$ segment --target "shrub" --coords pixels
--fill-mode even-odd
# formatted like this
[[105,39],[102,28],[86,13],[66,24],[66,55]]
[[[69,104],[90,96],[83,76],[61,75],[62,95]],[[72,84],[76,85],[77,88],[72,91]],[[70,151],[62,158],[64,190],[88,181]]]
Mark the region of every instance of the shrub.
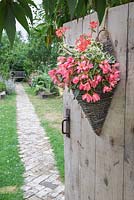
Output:
[[37,95],[40,92],[44,92],[48,94],[50,94],[59,95],[59,91],[57,86],[55,86],[51,80],[51,79],[47,73],[45,72],[37,72],[33,77],[31,81],[31,85],[34,89],[34,91]]
[[1,82],[0,83],[0,92],[6,91],[6,87],[5,83]]

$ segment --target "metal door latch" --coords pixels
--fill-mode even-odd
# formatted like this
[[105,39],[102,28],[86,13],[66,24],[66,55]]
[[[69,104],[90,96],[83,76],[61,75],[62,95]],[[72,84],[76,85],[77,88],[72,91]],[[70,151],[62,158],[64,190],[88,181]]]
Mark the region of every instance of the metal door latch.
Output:
[[64,120],[62,122],[62,133],[66,135],[66,136],[70,138],[70,109],[66,109],[66,116]]

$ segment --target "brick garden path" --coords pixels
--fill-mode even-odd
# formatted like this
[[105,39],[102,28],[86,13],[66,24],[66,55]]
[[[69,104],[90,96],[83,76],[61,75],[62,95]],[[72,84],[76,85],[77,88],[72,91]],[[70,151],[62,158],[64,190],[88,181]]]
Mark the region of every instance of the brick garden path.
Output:
[[31,200],[64,200],[64,187],[60,180],[59,174],[55,166],[55,163],[53,153],[47,137],[43,129],[40,124],[39,120],[31,103],[21,84],[16,84],[17,98],[17,124],[19,141],[20,151],[20,155],[25,167],[25,172],[24,174],[25,180],[23,188],[24,192],[24,199]]

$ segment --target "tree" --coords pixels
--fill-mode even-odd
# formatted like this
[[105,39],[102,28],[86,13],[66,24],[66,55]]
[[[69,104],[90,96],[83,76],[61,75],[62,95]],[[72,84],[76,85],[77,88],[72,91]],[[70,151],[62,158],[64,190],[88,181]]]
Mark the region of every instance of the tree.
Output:
[[37,7],[36,6],[32,0],[15,0],[17,1],[11,0],[1,0],[0,3],[0,40],[2,35],[3,30],[5,30],[7,34],[11,44],[12,46],[15,39],[16,29],[16,20],[23,26],[28,33],[29,33],[29,28],[28,19],[32,25],[33,21],[33,17],[32,12],[30,5],[31,6]]
[[[46,40],[46,44],[50,44],[53,38],[55,28],[56,28],[62,25],[66,22],[84,16],[92,11],[97,11],[100,23],[101,23],[106,7],[110,7],[115,6],[133,1],[134,0],[41,0],[43,1],[43,5],[45,12],[45,18]],[[0,39],[2,34],[2,32],[4,28],[6,32],[10,41],[10,42],[12,46],[15,38],[16,28],[16,18],[20,23],[26,30],[29,34],[29,26],[28,21],[29,19],[32,25],[33,21],[33,17],[31,9],[30,5],[31,6],[37,7],[36,6],[32,0],[1,0],[0,3]]]

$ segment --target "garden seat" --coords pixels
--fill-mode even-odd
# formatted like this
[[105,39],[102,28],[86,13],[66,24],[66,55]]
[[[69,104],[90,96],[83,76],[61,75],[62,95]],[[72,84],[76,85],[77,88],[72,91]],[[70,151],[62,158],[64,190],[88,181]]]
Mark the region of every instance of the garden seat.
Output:
[[23,80],[25,77],[26,76],[25,71],[11,71],[10,74],[11,78],[15,81],[19,79]]

